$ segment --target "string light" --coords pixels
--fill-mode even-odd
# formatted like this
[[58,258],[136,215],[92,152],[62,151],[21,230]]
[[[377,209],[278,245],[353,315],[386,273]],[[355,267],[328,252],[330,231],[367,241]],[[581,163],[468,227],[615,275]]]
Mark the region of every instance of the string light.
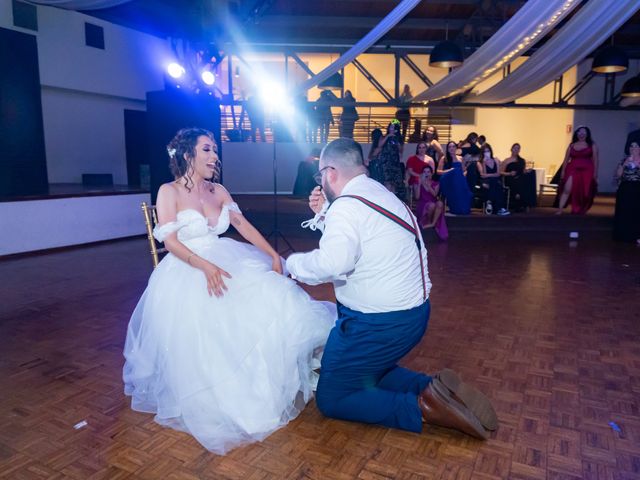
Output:
[[492,66],[488,68],[474,78],[462,87],[457,89],[450,93],[430,100],[435,101],[461,94],[465,92],[474,86],[492,75],[506,64],[510,63],[513,58],[518,55],[534,43],[539,36],[550,27],[554,25],[573,5],[577,0],[567,0],[547,21],[539,24],[535,31],[523,38],[523,41],[515,48],[505,55]]

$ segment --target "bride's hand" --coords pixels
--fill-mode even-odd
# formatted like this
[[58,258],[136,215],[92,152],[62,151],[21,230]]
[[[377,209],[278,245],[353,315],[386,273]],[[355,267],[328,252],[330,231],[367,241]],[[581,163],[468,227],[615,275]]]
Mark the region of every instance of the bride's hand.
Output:
[[207,282],[207,289],[210,296],[213,295],[220,297],[224,295],[224,292],[228,290],[224,282],[223,277],[232,278],[229,273],[209,262],[205,262],[202,271],[204,272]]
[[277,257],[273,257],[272,262],[272,270],[280,274],[284,274],[283,273],[282,263],[279,255],[275,256]]

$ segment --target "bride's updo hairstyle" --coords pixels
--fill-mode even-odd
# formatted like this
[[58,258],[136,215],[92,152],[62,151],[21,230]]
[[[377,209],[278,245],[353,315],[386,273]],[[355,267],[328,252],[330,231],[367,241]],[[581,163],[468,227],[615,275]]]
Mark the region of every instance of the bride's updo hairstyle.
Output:
[[[215,141],[213,133],[205,129],[193,127],[179,130],[167,146],[167,150],[170,160],[170,169],[175,178],[178,179],[184,176],[186,180],[185,186],[189,192],[194,185],[191,176],[193,169],[192,163],[196,153],[196,147],[199,137],[205,136]],[[216,169],[212,181],[216,181],[220,172]]]

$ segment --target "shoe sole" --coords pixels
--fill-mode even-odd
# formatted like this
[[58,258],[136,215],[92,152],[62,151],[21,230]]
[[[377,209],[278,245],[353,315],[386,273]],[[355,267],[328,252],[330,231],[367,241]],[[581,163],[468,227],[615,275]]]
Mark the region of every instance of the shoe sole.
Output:
[[449,369],[444,369],[436,375],[433,382],[435,390],[442,394],[442,390],[447,390],[453,398],[457,400],[469,409],[478,419],[485,429],[492,431],[498,430],[498,420],[497,415],[489,399],[480,391],[471,385],[464,383],[454,371]]
[[427,418],[427,424],[435,425],[440,427],[453,429],[467,434],[475,438],[482,440],[487,440],[489,437],[489,433],[483,426],[473,412],[464,405],[455,400],[450,394],[441,392],[434,388],[433,391],[434,397],[439,397],[439,400],[449,405],[457,417],[467,423],[468,429],[466,430],[460,430],[447,425],[440,425],[436,423],[429,423]]

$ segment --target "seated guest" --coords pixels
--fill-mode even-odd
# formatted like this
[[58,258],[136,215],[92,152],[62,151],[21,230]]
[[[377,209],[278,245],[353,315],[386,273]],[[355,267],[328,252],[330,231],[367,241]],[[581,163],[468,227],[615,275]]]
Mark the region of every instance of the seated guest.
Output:
[[438,199],[439,189],[439,182],[433,179],[433,170],[431,166],[426,166],[421,174],[418,186],[416,197],[418,201],[416,210],[419,223],[424,229],[434,227],[437,235],[442,240],[448,239],[448,230],[446,224],[444,213],[444,206],[442,201]]
[[297,174],[293,190],[293,195],[307,197],[317,185],[314,179],[314,175],[318,172],[318,168],[320,153],[320,149],[314,147],[311,151],[308,157],[303,161],[299,163]]
[[504,178],[504,184],[509,188],[510,202],[511,208],[517,211],[522,211],[527,209],[536,205],[536,179],[535,172],[531,169],[526,169],[526,161],[520,155],[521,145],[515,142],[511,148],[511,155],[501,162],[501,172]]
[[480,174],[477,165],[477,163],[480,159],[481,150],[477,143],[478,139],[478,135],[475,131],[468,134],[465,140],[459,141],[459,146],[460,154],[463,160],[465,173],[467,177],[467,181],[468,187],[471,192],[476,192],[480,184]]
[[459,146],[461,151],[461,155],[466,162],[473,160],[478,160],[481,155],[481,150],[477,143],[478,139],[478,133],[472,132],[468,134],[466,139],[461,142]]
[[449,213],[456,215],[461,214],[465,215],[470,213],[472,194],[468,187],[464,174],[464,170],[461,158],[457,154],[457,146],[455,142],[450,142],[447,144],[445,156],[438,161],[437,171],[440,176],[440,191],[447,201]]
[[629,147],[630,154],[617,168],[616,176],[620,183],[617,191],[614,221],[613,238],[618,241],[624,241],[635,242],[640,246],[640,143],[632,141]]
[[427,166],[431,166],[432,172],[435,171],[435,164],[434,159],[426,154],[427,150],[427,144],[424,142],[419,142],[416,147],[416,154],[412,156],[407,160],[406,171],[407,184],[413,195],[417,200],[420,180],[422,173]]
[[485,211],[487,213],[494,213],[501,216],[509,215],[510,212],[504,207],[504,202],[505,194],[500,172],[500,161],[496,158],[494,158],[491,144],[485,143],[482,150],[483,155],[482,159],[478,164],[481,180],[481,184],[486,196],[487,200]]

